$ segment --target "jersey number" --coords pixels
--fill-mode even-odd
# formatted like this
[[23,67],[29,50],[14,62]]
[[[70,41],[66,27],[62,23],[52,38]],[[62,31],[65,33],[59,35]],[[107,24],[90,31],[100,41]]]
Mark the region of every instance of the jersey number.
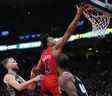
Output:
[[49,61],[47,58],[45,61],[45,73],[49,73],[50,72]]

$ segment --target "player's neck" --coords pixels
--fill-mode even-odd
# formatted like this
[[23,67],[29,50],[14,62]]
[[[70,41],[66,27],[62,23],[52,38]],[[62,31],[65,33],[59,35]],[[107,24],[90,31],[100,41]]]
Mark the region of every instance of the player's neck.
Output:
[[10,70],[9,68],[8,73],[14,73],[16,72],[11,69]]

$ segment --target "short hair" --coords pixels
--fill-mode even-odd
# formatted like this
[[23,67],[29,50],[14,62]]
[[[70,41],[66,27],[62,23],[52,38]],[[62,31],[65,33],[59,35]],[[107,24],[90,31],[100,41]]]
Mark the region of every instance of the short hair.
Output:
[[8,57],[2,61],[1,64],[4,66],[6,66],[7,63],[10,58],[14,58],[12,57]]
[[64,69],[68,69],[69,65],[69,57],[65,54],[64,53],[60,54],[57,58],[57,63],[60,68]]
[[42,42],[41,48],[42,50],[47,48],[47,38],[50,36],[47,34],[42,34],[41,39],[40,37],[41,44]]

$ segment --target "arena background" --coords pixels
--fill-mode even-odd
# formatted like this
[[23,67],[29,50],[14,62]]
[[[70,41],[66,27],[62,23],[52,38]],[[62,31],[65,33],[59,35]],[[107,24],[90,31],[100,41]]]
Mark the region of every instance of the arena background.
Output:
[[[70,0],[16,0],[18,1],[10,0],[2,0],[4,1],[0,1],[0,62],[5,58],[8,56],[12,56],[16,58],[19,64],[21,70],[19,74],[24,78],[27,80],[29,79],[31,69],[33,65],[37,64],[40,54],[40,47],[30,48],[26,48],[22,47],[22,48],[9,49],[9,50],[2,45],[15,45],[19,46],[19,44],[24,43],[39,41],[41,36],[48,32],[55,38],[59,37],[63,35],[68,25],[71,21],[76,12],[75,11],[74,4],[75,6],[74,1]],[[89,96],[111,96],[112,94],[112,58],[112,31],[107,36],[106,34],[104,38],[98,38],[96,37],[92,38],[91,36],[88,38],[79,38],[76,40],[67,43],[63,51],[70,57],[70,66],[68,66],[72,73],[73,73],[82,79],[85,84],[89,94]],[[82,34],[86,33],[91,31],[91,25],[89,21],[84,17],[82,15],[81,20],[81,22],[78,27],[77,30],[73,35]],[[4,69],[0,66],[0,77],[2,83],[2,78],[4,73]],[[112,19],[110,22],[109,28],[111,29],[112,27]],[[110,5],[112,4],[111,0],[110,1]],[[111,13],[111,10],[107,10]],[[100,1],[105,2],[105,0]],[[25,96],[29,96],[28,94]]]

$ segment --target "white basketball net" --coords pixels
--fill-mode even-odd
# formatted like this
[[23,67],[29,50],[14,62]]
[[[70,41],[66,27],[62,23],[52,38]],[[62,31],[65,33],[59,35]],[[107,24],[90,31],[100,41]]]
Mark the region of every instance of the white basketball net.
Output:
[[88,20],[92,23],[92,33],[95,38],[96,36],[101,38],[105,37],[104,34],[105,36],[104,32],[105,33],[108,26],[109,26],[110,20],[110,16],[106,14],[105,14],[99,10],[97,9],[93,6],[88,4],[89,5],[84,6],[84,8],[83,13]]

